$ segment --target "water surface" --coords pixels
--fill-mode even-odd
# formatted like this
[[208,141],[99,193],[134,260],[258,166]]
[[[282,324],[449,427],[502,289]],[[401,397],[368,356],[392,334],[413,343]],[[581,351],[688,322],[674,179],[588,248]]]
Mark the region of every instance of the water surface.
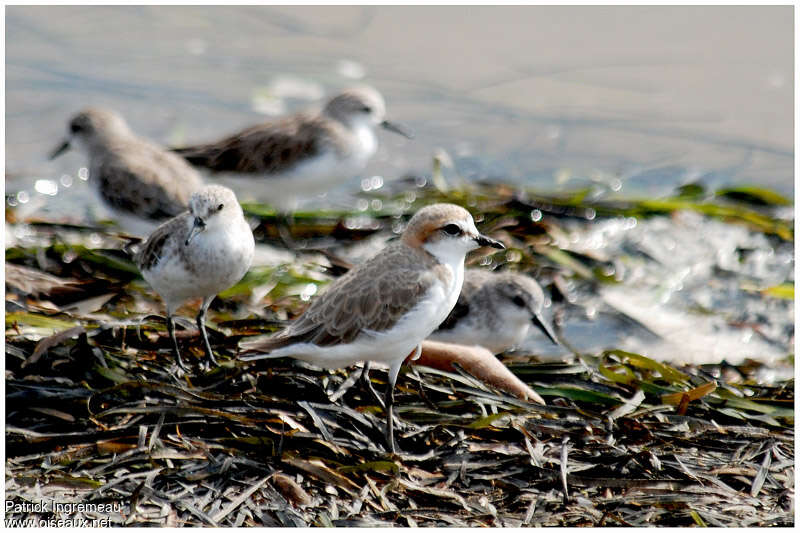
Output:
[[244,6],[235,7],[97,6],[11,6],[6,9],[6,185],[9,192],[28,190],[44,208],[53,209],[52,193],[67,207],[86,204],[85,185],[76,178],[84,158],[75,153],[49,163],[45,156],[63,134],[68,116],[86,105],[105,105],[122,112],[136,132],[167,144],[210,139],[269,116],[313,105],[339,88],[365,81],[385,93],[391,117],[414,130],[414,142],[381,133],[382,147],[365,174],[393,179],[405,173],[429,174],[433,151],[442,147],[455,162],[455,173],[466,179],[505,180],[546,191],[599,182],[629,194],[667,194],[678,184],[699,180],[713,186],[735,183],[757,183],[793,194],[793,12],[791,6],[767,7],[592,7]]

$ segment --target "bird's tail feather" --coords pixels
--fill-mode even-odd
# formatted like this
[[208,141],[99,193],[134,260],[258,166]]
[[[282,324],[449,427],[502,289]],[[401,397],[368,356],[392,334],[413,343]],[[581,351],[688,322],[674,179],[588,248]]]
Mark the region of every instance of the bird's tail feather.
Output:
[[242,350],[237,359],[244,361],[252,361],[262,359],[285,357],[283,355],[271,354],[270,352],[286,345],[288,340],[284,338],[267,337],[249,340],[239,343]]
[[208,164],[210,158],[204,146],[189,146],[185,147],[171,147],[169,150],[181,156],[191,164],[197,166],[203,166]]
[[277,354],[263,353],[254,351],[242,352],[238,357],[239,360],[248,362],[257,360],[266,359],[286,357],[286,356],[281,354]]

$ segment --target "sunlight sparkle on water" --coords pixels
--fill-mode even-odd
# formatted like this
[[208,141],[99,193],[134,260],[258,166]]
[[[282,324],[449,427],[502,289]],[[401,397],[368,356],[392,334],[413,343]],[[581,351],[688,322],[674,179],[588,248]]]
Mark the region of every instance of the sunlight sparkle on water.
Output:
[[380,189],[383,185],[384,181],[381,176],[373,176],[370,178],[365,178],[361,180],[361,188],[364,192],[374,190]]
[[300,298],[304,301],[308,301],[316,294],[317,290],[317,285],[313,283],[307,283],[300,293]]
[[58,185],[55,181],[46,179],[37,179],[34,185],[34,188],[38,193],[50,196],[55,196],[58,192]]

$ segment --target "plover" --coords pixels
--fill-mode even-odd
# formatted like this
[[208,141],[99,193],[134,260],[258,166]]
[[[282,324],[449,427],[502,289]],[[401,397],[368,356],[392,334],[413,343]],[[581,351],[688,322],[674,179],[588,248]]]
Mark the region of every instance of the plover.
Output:
[[89,179],[103,202],[113,213],[117,222],[125,229],[140,236],[146,236],[162,222],[185,211],[191,194],[204,185],[199,174],[180,157],[133,133],[121,116],[110,110],[98,108],[87,108],[70,119],[68,137],[50,154],[52,160],[76,143],[89,157]]
[[209,185],[192,194],[189,203],[189,210],[159,226],[149,237],[134,258],[144,278],[162,298],[166,305],[168,331],[172,341],[174,354],[177,364],[185,370],[174,331],[173,314],[186,299],[202,297],[202,304],[196,320],[203,339],[206,356],[212,364],[216,363],[205,329],[204,318],[209,305],[216,295],[240,280],[250,267],[254,252],[254,240],[252,232],[244,218],[242,210],[233,191],[220,185]]
[[217,180],[235,188],[244,199],[248,194],[275,207],[279,212],[288,213],[296,208],[297,200],[327,191],[331,187],[352,177],[362,170],[377,149],[378,141],[374,130],[377,125],[410,138],[403,129],[385,119],[385,104],[380,92],[370,87],[358,87],[343,91],[328,101],[321,112],[302,112],[272,121],[253,126],[213,142],[172,149],[194,165],[209,169]]
[[549,324],[542,314],[544,295],[538,283],[528,276],[511,272],[494,272],[478,269],[467,269],[465,275],[462,290],[457,302],[450,314],[430,336],[432,340],[468,345],[480,345],[498,354],[519,345],[528,334],[531,324],[536,325],[555,345],[559,343]]
[[342,368],[365,360],[365,373],[370,360],[389,365],[389,376],[385,396],[387,419],[387,442],[394,453],[392,405],[394,400],[394,387],[403,362],[409,354],[419,355],[421,342],[445,319],[457,301],[463,281],[465,254],[480,246],[504,247],[501,243],[479,233],[469,212],[454,204],[435,204],[419,210],[412,218],[400,239],[389,244],[369,260],[360,264],[335,281],[291,325],[269,338],[242,343],[245,353],[239,358],[247,360],[290,356],[325,368]]

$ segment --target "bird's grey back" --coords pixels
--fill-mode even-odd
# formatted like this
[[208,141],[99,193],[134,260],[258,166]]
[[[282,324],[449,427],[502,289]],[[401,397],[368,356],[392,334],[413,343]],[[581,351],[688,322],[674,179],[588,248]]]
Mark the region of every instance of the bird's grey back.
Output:
[[276,175],[290,170],[296,165],[309,158],[329,150],[334,150],[341,155],[346,151],[346,144],[340,139],[348,134],[342,126],[335,122],[326,120],[319,116],[307,113],[298,114],[253,126],[224,138],[218,141],[172,149],[193,165],[207,168],[214,172],[232,172],[257,175]]
[[313,301],[309,308],[288,327],[272,337],[264,341],[259,348],[265,352],[299,342],[307,342],[323,346],[352,343],[364,331],[381,332],[392,328],[403,315],[413,308],[436,281],[446,274],[446,268],[427,252],[415,250],[410,255],[409,248],[399,241],[395,241],[382,250],[378,255],[359,265],[337,280],[324,292]]
[[91,160],[90,179],[94,181],[102,197],[114,208],[132,213],[144,219],[161,220],[175,216],[186,210],[191,194],[203,186],[203,181],[197,172],[179,157],[166,151],[144,139],[134,138],[119,140],[110,145],[104,154],[96,154]]
[[[519,294],[527,298],[532,298],[540,308],[543,301],[543,292],[537,283],[526,275],[510,271],[496,272],[480,269],[471,268],[466,270],[461,292],[454,308],[438,329],[443,330],[453,329],[464,318],[473,312],[481,312],[490,320],[496,316],[496,306],[508,304],[507,300],[515,294]],[[479,310],[473,308],[478,300],[486,307]]]
[[190,213],[187,211],[180,215],[162,224],[148,237],[146,241],[134,256],[134,261],[142,272],[153,269],[165,256],[166,247],[171,246],[179,246],[185,240],[188,235],[188,223],[187,219],[191,217]]

